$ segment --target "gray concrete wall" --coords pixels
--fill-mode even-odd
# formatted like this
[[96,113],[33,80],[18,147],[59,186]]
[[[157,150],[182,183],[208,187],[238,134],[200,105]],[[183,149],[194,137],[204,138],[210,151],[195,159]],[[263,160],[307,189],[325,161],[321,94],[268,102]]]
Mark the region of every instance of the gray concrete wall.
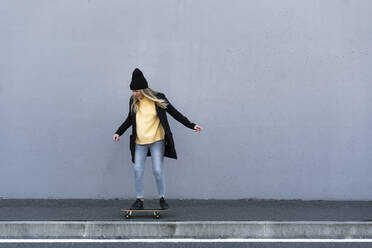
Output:
[[[151,88],[165,93],[176,108],[191,120],[205,129],[200,133],[192,131],[169,116],[179,160],[164,159],[168,198],[229,198],[372,199],[371,107],[372,97],[371,45],[372,41],[372,1],[320,0],[190,1],[165,0],[157,1],[33,0],[1,0],[0,5],[0,197],[17,198],[130,198],[135,196],[132,166],[129,149],[129,129],[117,144],[112,141],[112,135],[128,113],[129,85],[132,71],[136,66],[143,70]],[[151,170],[151,157],[146,160],[145,183],[145,197],[157,197],[155,182]]]

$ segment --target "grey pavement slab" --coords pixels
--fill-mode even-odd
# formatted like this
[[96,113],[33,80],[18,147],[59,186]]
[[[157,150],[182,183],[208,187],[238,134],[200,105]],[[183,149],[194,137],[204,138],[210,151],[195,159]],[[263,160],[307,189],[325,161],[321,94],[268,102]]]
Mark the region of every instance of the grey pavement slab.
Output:
[[[337,201],[315,200],[308,201],[300,200],[268,200],[252,199],[222,200],[210,199],[206,200],[192,199],[168,199],[170,206],[169,212],[162,213],[161,218],[156,221],[277,221],[372,221],[372,201]],[[128,208],[134,199],[98,199],[0,199],[0,221],[120,221],[124,220],[129,221],[154,221],[152,214],[139,214],[135,217],[128,220],[124,218],[124,213],[119,209]],[[145,199],[145,208],[158,207],[158,199]]]

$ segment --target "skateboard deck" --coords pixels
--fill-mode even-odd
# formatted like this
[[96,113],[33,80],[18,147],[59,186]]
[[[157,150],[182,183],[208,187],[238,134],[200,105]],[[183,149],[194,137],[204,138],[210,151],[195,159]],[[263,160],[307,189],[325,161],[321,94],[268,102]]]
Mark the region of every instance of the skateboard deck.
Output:
[[152,212],[155,218],[158,219],[160,218],[160,212],[164,212],[170,210],[168,209],[137,209],[139,210],[133,209],[121,209],[122,212],[125,212],[125,218],[128,219],[134,214],[132,213],[139,212]]

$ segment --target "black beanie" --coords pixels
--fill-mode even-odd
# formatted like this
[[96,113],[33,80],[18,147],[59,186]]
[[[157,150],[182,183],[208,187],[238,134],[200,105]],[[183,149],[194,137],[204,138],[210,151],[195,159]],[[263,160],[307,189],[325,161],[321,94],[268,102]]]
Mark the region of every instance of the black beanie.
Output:
[[130,89],[132,90],[136,90],[148,88],[148,84],[142,72],[137,68],[135,68],[132,74],[132,79],[130,85]]

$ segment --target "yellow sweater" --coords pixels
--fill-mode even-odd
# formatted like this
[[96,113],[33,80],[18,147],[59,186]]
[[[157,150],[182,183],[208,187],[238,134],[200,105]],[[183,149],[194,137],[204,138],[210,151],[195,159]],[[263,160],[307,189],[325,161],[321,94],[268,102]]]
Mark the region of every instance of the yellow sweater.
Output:
[[158,118],[155,106],[155,102],[145,97],[143,97],[139,102],[139,107],[136,114],[136,144],[147,144],[155,142],[164,139],[165,133],[164,129],[160,122],[160,119]]

